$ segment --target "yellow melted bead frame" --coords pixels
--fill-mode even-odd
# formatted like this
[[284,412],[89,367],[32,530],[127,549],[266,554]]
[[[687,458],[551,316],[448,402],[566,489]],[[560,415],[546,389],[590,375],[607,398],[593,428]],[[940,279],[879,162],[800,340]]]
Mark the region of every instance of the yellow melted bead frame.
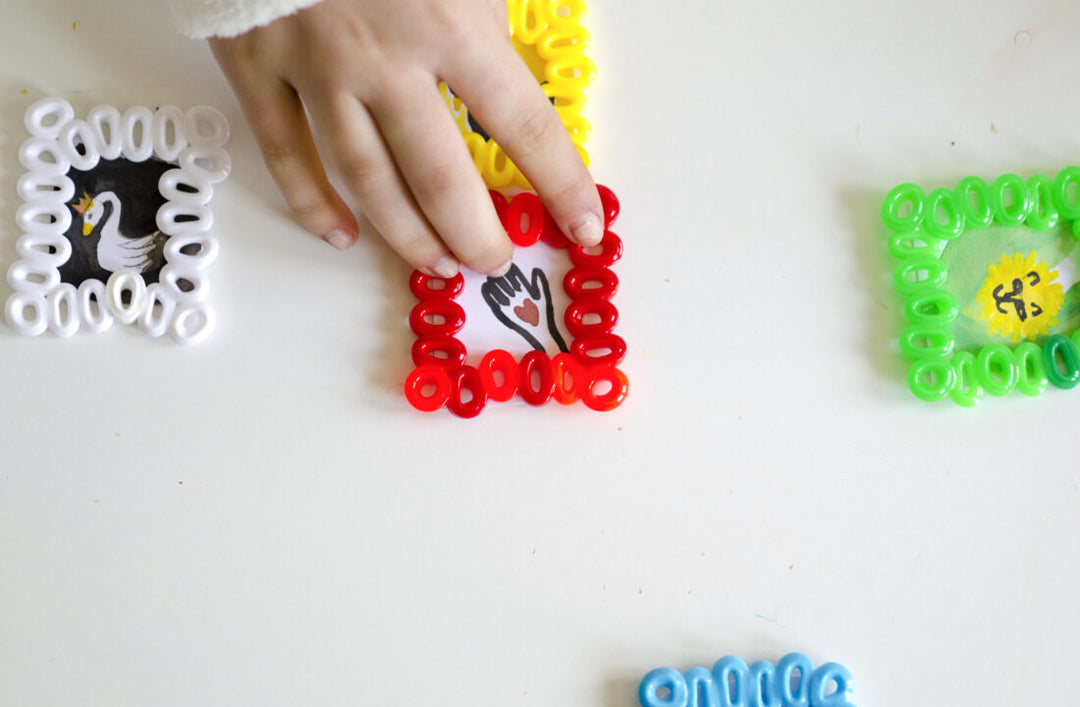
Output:
[[[588,8],[583,0],[508,0],[509,29],[512,43],[552,102],[585,164],[589,166],[589,157],[585,147],[592,128],[582,114],[585,101],[585,90],[596,75],[595,63],[585,55],[591,36],[582,24]],[[476,165],[489,189],[510,188],[531,189],[530,184],[498,144],[484,133],[475,120],[470,119],[467,108],[445,83],[440,85]]]
[[991,182],[972,175],[961,180],[954,190],[939,188],[926,193],[918,184],[904,183],[891,190],[882,204],[881,218],[890,231],[887,249],[899,261],[893,272],[893,284],[904,301],[906,324],[898,340],[901,353],[909,360],[908,385],[921,400],[934,401],[948,397],[963,408],[976,405],[986,393],[1002,397],[1015,389],[1028,397],[1041,395],[1050,385],[1067,390],[1080,385],[1080,279],[1062,286],[1058,270],[1075,276],[1080,230],[1080,167],[1070,165],[1053,178],[1038,173],[1026,179],[1015,174],[1003,174]]

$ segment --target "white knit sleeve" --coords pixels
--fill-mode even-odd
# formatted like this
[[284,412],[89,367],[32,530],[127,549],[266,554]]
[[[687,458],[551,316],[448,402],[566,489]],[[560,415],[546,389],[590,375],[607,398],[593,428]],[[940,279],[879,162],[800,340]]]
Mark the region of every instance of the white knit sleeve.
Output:
[[178,30],[189,38],[230,37],[241,34],[253,28],[267,24],[279,18],[316,4],[319,0],[168,0],[171,13]]

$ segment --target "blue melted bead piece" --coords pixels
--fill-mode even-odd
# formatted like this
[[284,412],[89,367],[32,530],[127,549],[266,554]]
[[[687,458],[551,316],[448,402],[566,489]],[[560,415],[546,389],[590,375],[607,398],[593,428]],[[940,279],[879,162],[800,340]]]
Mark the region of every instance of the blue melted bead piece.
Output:
[[701,667],[694,667],[682,674],[671,668],[662,668],[651,671],[643,679],[639,687],[639,700],[642,707],[856,707],[850,701],[853,680],[850,672],[841,663],[829,662],[815,668],[813,662],[803,653],[789,653],[774,666],[770,661],[760,660],[749,666],[740,658],[729,655],[717,661],[711,672]]

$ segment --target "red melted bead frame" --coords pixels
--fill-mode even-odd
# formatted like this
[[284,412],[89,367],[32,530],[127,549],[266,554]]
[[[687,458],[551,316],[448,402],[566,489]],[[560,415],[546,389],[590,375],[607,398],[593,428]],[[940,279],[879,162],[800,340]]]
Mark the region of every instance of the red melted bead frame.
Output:
[[[563,319],[572,339],[569,352],[549,357],[542,351],[530,351],[517,360],[506,350],[489,351],[475,368],[466,364],[468,351],[456,336],[465,325],[465,310],[455,301],[465,287],[462,275],[447,279],[429,276],[413,271],[408,286],[419,301],[410,314],[410,327],[417,336],[411,352],[415,367],[405,382],[406,399],[417,409],[428,413],[446,407],[454,414],[466,418],[478,416],[488,401],[507,402],[516,395],[532,405],[542,405],[553,399],[566,406],[579,400],[592,410],[607,411],[620,406],[628,392],[628,378],[618,367],[626,355],[626,342],[614,332],[619,313],[611,301],[618,288],[618,278],[610,268],[622,256],[622,241],[609,229],[619,214],[619,200],[608,187],[598,187],[605,214],[605,232],[599,247],[588,249],[569,243],[534,192],[521,192],[508,201],[500,192],[489,192],[504,228],[517,247],[530,247],[541,241],[554,248],[566,248],[573,266],[564,279],[563,288],[571,300]],[[597,388],[606,384],[606,392],[596,393]]]

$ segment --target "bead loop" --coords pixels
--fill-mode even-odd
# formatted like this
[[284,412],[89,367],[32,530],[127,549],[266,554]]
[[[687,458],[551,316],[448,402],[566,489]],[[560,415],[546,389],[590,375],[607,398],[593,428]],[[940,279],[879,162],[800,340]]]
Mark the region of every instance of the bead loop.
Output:
[[[451,394],[451,381],[445,369],[438,366],[426,365],[414,369],[407,378],[405,384],[405,394],[408,401],[414,408],[423,412],[433,412],[440,409],[445,405]],[[434,389],[429,395],[424,393],[430,386]]]
[[[481,375],[476,368],[469,366],[463,366],[450,375],[451,390],[447,405],[448,409],[454,414],[463,418],[473,418],[480,414],[487,402],[487,395]],[[467,394],[471,396],[468,400],[464,399]]]

